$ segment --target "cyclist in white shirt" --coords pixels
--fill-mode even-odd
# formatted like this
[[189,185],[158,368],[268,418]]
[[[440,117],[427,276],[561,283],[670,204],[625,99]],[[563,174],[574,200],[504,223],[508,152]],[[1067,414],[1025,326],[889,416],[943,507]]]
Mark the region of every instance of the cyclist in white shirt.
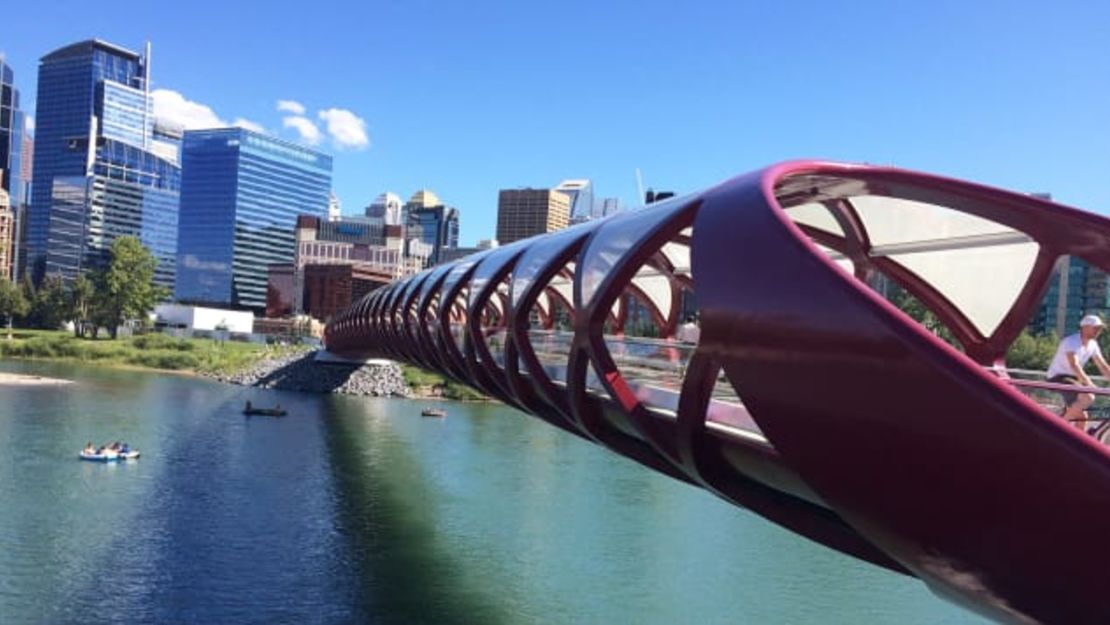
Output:
[[[1085,365],[1093,358],[1103,376],[1110,378],[1110,369],[1100,350],[1097,339],[1105,325],[1100,317],[1093,315],[1087,315],[1080,321],[1080,331],[1062,339],[1047,373],[1048,382],[1093,387],[1093,383],[1084,370]],[[1064,418],[1081,429],[1086,430],[1088,417],[1086,410],[1094,402],[1094,395],[1088,392],[1062,392],[1065,403]]]
[[681,343],[696,344],[700,341],[700,328],[693,316],[688,316],[685,322],[677,329],[676,337]]

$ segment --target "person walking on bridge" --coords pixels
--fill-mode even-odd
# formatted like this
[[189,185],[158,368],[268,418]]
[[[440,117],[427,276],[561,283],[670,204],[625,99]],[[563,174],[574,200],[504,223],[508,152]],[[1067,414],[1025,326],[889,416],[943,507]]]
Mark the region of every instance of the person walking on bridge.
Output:
[[[1110,378],[1110,369],[1096,340],[1106,324],[1096,315],[1087,315],[1081,320],[1079,332],[1068,336],[1061,340],[1047,373],[1049,382],[1089,387],[1095,387],[1094,383],[1083,369],[1093,357],[1096,365],[1104,377]],[[1077,391],[1062,391],[1065,404],[1064,418],[1086,432],[1089,417],[1086,411],[1096,398],[1089,392],[1081,392]]]

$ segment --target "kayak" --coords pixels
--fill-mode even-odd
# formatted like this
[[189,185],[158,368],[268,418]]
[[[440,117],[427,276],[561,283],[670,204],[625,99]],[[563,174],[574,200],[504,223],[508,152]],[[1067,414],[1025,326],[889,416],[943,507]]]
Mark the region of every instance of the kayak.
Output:
[[131,450],[127,452],[119,452],[107,450],[101,453],[83,451],[78,453],[81,460],[100,462],[110,462],[136,459],[140,457],[140,452],[136,450]]

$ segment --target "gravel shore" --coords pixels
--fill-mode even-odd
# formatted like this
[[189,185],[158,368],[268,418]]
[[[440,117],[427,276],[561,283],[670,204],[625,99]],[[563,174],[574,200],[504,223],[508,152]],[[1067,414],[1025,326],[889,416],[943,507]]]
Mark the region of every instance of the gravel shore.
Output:
[[68,380],[44,377],[35,375],[26,375],[0,372],[0,385],[27,386],[43,386],[71,384],[73,382]]

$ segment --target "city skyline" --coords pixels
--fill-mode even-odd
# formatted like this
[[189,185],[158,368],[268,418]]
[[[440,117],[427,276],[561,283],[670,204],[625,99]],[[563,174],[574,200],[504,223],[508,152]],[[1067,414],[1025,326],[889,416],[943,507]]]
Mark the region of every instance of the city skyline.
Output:
[[[462,215],[460,244],[471,244],[495,231],[497,189],[554,185],[566,178],[591,178],[599,195],[619,197],[628,206],[639,205],[634,170],[642,170],[646,186],[686,192],[775,161],[803,156],[870,162],[934,171],[999,187],[1052,191],[1060,202],[1106,212],[1110,193],[1096,183],[1106,163],[1099,137],[1109,90],[1099,63],[1110,47],[1098,31],[1109,10],[1080,4],[1047,13],[1029,3],[1007,5],[1005,11],[950,3],[916,7],[807,7],[800,21],[798,7],[689,6],[680,13],[654,3],[629,11],[616,8],[444,7],[432,12],[409,6],[366,7],[338,4],[319,6],[320,15],[344,15],[316,32],[278,12],[202,4],[183,14],[166,7],[130,7],[127,21],[108,6],[29,6],[10,17],[0,49],[15,69],[25,111],[33,111],[38,59],[62,45],[95,37],[134,49],[152,41],[156,88],[179,94],[182,105],[203,104],[222,121],[253,123],[280,137],[297,140],[312,121],[324,149],[335,156],[336,192],[350,213],[386,190],[431,187],[452,198]],[[526,24],[580,10],[592,15],[571,40],[535,45]],[[367,148],[336,149],[325,134],[335,111],[346,111],[365,122]],[[362,37],[369,22],[380,32],[401,32],[418,21],[426,37],[401,51],[388,37]],[[195,46],[195,32],[205,32],[205,46]]]

